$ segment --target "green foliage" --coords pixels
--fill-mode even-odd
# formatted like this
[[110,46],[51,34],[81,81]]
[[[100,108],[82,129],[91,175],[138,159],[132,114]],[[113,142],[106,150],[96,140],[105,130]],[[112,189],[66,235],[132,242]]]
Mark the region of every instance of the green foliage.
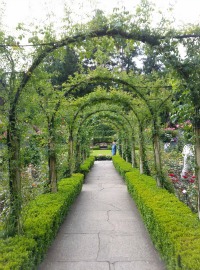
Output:
[[12,238],[2,239],[0,241],[0,250],[1,254],[0,258],[0,269],[14,269],[12,270],[21,269],[35,269],[45,254],[45,253],[55,236],[70,207],[74,200],[80,192],[82,187],[84,177],[83,174],[73,174],[72,177],[63,179],[58,183],[58,192],[53,194],[43,194],[38,196],[35,200],[31,201],[23,211],[23,236],[17,236]]
[[33,136],[30,136],[26,146],[24,146],[21,153],[24,160],[24,166],[28,166],[29,164],[33,164],[34,166],[38,166],[40,164],[41,160],[40,150],[41,144],[38,138],[40,136],[36,135],[31,135]]
[[94,145],[98,143],[104,142],[105,143],[112,143],[113,139],[113,137],[109,136],[106,136],[102,137],[94,137],[93,139],[93,143]]
[[[53,42],[47,46],[35,46],[29,53],[21,46],[16,46],[17,39],[10,36],[4,39],[4,34],[0,33],[1,43],[9,46],[1,46],[1,74],[5,69],[7,74],[1,86],[4,93],[2,97],[8,103],[5,108],[5,116],[7,120],[9,111],[9,118],[12,122],[8,134],[13,135],[16,129],[22,136],[22,127],[24,123],[35,124],[37,118],[45,130],[41,132],[47,133],[49,127],[49,135],[45,143],[58,140],[57,134],[64,126],[58,127],[59,117],[71,118],[66,105],[61,108],[60,104],[63,100],[62,84],[71,76],[66,88],[65,97],[69,97],[69,93],[77,97],[94,90],[95,84],[105,85],[105,91],[101,88],[82,103],[77,103],[81,111],[93,104],[115,101],[119,106],[123,105],[125,113],[134,112],[142,128],[146,127],[144,121],[148,122],[162,113],[169,112],[165,105],[167,99],[171,100],[172,93],[165,86],[165,81],[163,74],[167,71],[166,67],[170,65],[174,67],[180,78],[180,84],[184,84],[180,89],[181,95],[176,91],[172,99],[178,100],[178,105],[176,117],[180,114],[186,116],[185,111],[190,112],[188,118],[199,124],[199,115],[193,117],[192,112],[195,107],[199,113],[199,43],[198,38],[180,39],[174,29],[170,29],[169,21],[162,19],[157,29],[152,27],[154,7],[146,0],[142,0],[134,15],[124,10],[116,9],[110,17],[106,18],[102,11],[97,10],[94,18],[88,23],[69,27],[66,32],[68,36],[63,36],[61,41],[56,42],[56,32],[52,25],[46,26],[42,29],[37,27],[29,41],[36,45],[40,43]],[[36,143],[30,141],[29,148],[21,151],[25,156],[24,163],[38,164],[41,152],[38,148]],[[134,57],[139,51],[140,47],[142,59],[146,59],[146,73],[151,73],[151,77],[146,78],[145,74],[136,69],[135,73],[130,71],[135,68]],[[91,135],[90,123],[80,136],[81,146],[86,156]],[[107,67],[104,69],[98,68],[87,76],[89,72],[82,68],[83,74],[74,75],[75,70],[82,71],[78,69],[79,60],[88,59],[87,68],[93,68],[97,65]],[[8,164],[15,164],[13,170],[19,167],[18,153],[12,145],[8,157],[16,157],[13,163]],[[177,54],[181,39],[186,51],[185,60]],[[17,178],[18,173],[14,173],[10,181],[14,187],[18,187]],[[199,33],[199,28],[190,28],[185,29],[187,34]],[[108,86],[112,84],[118,91],[107,92]],[[112,127],[116,133],[118,128],[124,129],[119,122],[115,121],[116,129]],[[130,159],[130,152],[128,147],[122,152]],[[88,166],[84,164],[82,169],[85,174],[88,170]],[[74,127],[78,129],[81,122],[80,118]],[[36,89],[38,96],[36,100],[33,94]],[[159,46],[151,46],[151,51],[145,43]],[[16,72],[16,70],[25,70],[29,72]],[[190,137],[191,128],[186,131]],[[22,33],[20,40],[24,37],[25,33]],[[156,69],[160,71],[157,77]],[[18,30],[24,28],[19,25]],[[39,104],[41,108],[37,106],[32,104]],[[13,195],[11,189],[9,195]],[[128,91],[129,95],[123,92]],[[108,72],[109,68],[113,72]],[[132,99],[134,95],[134,105]],[[20,188],[16,193],[20,193]],[[139,97],[142,101],[138,102]],[[124,173],[121,167],[119,169]]]
[[96,146],[92,146],[92,150],[100,150],[100,146],[98,145],[94,145]]
[[95,160],[99,161],[102,160],[112,160],[112,156],[110,155],[98,155],[100,156],[95,156]]
[[111,148],[110,150],[94,150],[94,148],[91,152],[91,155],[95,157],[95,160],[112,160],[111,152]]
[[194,215],[188,207],[177,199],[174,195],[169,193],[165,190],[157,187],[154,179],[148,176],[142,175],[141,176],[137,170],[126,174],[126,180],[129,192],[134,199],[143,218],[145,224],[148,229],[154,244],[167,264],[169,269],[174,269],[197,270],[200,266],[200,242],[199,238],[200,234],[200,225],[195,214]]
[[8,238],[4,240],[0,240],[0,269],[3,270],[15,270],[26,269],[28,270],[35,269],[35,260],[34,255],[37,254],[37,242],[33,239],[28,239],[27,237],[23,236],[16,236],[12,238]]
[[129,164],[128,164],[119,157],[113,157],[113,162],[118,171],[124,176],[130,194],[136,203],[155,246],[157,248],[167,265],[167,269],[172,270],[176,270],[180,269],[187,270],[198,270],[200,267],[200,225],[196,214],[192,213],[188,207],[177,199],[174,195],[169,193],[164,189],[157,187],[156,182],[152,177],[140,174],[138,169],[131,169]]
[[51,82],[54,87],[57,86],[57,87],[63,85],[61,84],[67,81],[69,76],[74,74],[78,69],[78,56],[72,48],[66,47],[67,48],[62,48],[56,53],[49,55],[45,66],[46,71],[50,74],[51,74]]
[[93,165],[95,160],[94,156],[90,156],[90,157],[86,159],[83,163],[83,164],[80,165],[80,173],[84,174],[85,177],[86,175],[89,171]]
[[164,143],[169,142],[171,142],[172,139],[177,137],[178,136],[178,132],[177,130],[168,128],[169,129],[165,129],[161,130],[160,134],[160,138]]
[[126,173],[126,172],[130,172],[134,170],[131,164],[127,162],[121,157],[117,155],[112,157],[113,163],[115,167],[120,174],[121,175],[124,177]]

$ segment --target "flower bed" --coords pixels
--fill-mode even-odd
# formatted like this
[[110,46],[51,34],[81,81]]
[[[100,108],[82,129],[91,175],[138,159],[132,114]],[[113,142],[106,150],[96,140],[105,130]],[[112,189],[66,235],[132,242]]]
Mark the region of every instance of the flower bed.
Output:
[[183,202],[190,207],[190,208],[193,212],[197,212],[198,202],[198,188],[196,183],[196,179],[195,174],[194,176],[192,172],[189,172],[182,177],[181,178],[180,171],[178,173],[173,171],[174,172],[169,172],[168,177],[169,175],[170,180],[173,184],[176,196],[180,199],[179,200]]

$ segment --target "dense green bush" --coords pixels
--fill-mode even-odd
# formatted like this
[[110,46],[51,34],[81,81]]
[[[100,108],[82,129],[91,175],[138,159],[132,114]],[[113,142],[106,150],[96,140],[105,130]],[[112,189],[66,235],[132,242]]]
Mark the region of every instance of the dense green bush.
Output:
[[93,142],[94,146],[95,144],[104,142],[105,143],[112,143],[113,139],[113,137],[111,136],[105,136],[101,137],[97,137],[93,138]]
[[69,178],[62,179],[58,184],[58,192],[53,194],[44,194],[40,195],[34,200],[30,202],[28,206],[24,209],[22,214],[23,218],[23,235],[0,240],[0,269],[18,270],[19,269],[36,269],[36,267],[42,259],[44,255],[55,236],[71,205],[81,190],[84,178],[83,174],[74,174]]
[[100,160],[112,160],[112,156],[110,155],[97,155],[99,156],[95,156],[95,160],[99,161]]
[[127,172],[133,171],[133,168],[131,164],[127,162],[121,157],[118,155],[112,157],[113,163],[115,167],[120,174],[120,176],[121,174],[124,178],[126,173]]
[[100,146],[98,145],[94,145],[96,146],[92,146],[91,149],[94,150],[100,150]]
[[17,236],[9,238],[2,240],[0,240],[0,270],[19,270],[24,269],[28,270],[31,269],[35,269],[35,259],[34,257],[37,253],[37,242],[33,239],[28,239],[27,237],[23,236]]
[[178,135],[178,130],[176,130],[173,128],[168,128],[161,130],[160,134],[160,138],[162,142],[167,143],[167,142],[171,142],[172,139],[177,137]]
[[[128,172],[125,174],[125,178],[129,192],[136,203],[155,246],[166,263],[168,270],[176,270],[180,269],[187,270],[200,270],[200,223],[197,218],[196,214],[192,213],[190,209],[183,203],[179,201],[176,197],[165,190],[157,187],[156,182],[152,177],[140,174],[138,169],[132,169],[132,172]],[[119,172],[123,171],[123,161],[114,157],[116,167],[120,168]],[[126,172],[128,165],[124,161],[124,167]]]
[[84,174],[85,177],[86,175],[90,170],[94,163],[95,159],[95,158],[94,156],[90,156],[90,157],[86,159],[83,163],[82,165],[81,163],[80,169],[80,173]]
[[169,193],[165,190],[157,187],[154,179],[144,175],[139,175],[138,170],[137,172],[127,173],[126,176],[126,180],[129,192],[134,199],[142,216],[156,247],[160,252],[161,255],[168,265],[168,269],[176,269],[195,270],[200,269],[200,224],[197,218],[196,214],[192,213],[190,209],[183,203],[178,200],[174,195]]

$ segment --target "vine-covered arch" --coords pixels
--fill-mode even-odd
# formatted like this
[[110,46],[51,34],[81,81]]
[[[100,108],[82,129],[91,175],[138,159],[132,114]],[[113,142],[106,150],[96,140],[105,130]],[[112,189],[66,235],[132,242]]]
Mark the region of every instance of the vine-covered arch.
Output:
[[[117,104],[125,108],[126,112],[125,111],[126,115],[128,111],[133,112],[135,115],[139,125],[139,130],[140,134],[139,138],[140,144],[140,165],[141,173],[145,173],[149,174],[150,172],[147,162],[146,153],[143,137],[143,128],[141,127],[142,123],[142,121],[140,121],[139,114],[136,109],[136,107],[131,99],[130,95],[119,91],[114,90],[110,92],[104,91],[99,91],[91,93],[86,97],[88,98],[80,99],[82,103],[78,103],[78,108],[74,115],[74,117],[73,121],[77,121],[75,120],[78,119],[78,115],[82,114],[85,109],[101,102],[101,103],[106,102],[109,104]],[[135,160],[134,134],[133,127],[132,129],[132,163],[134,167],[136,163]],[[69,144],[73,144],[71,139],[68,140],[72,143]],[[71,138],[74,136],[72,135],[69,137]],[[74,125],[73,123],[72,128]],[[120,95],[123,94],[122,96]]]
[[[71,35],[57,42],[53,42],[41,44],[39,45],[43,48],[45,45],[45,49],[39,50],[37,55],[30,66],[27,71],[22,74],[21,80],[15,94],[10,102],[11,104],[9,111],[8,122],[9,120],[7,131],[7,142],[9,153],[9,179],[11,198],[11,212],[13,216],[18,217],[21,210],[20,195],[20,167],[15,165],[18,164],[20,143],[20,138],[16,121],[16,108],[21,94],[24,89],[31,78],[35,70],[45,58],[49,54],[62,47],[91,38],[106,36],[112,37],[119,36],[123,38],[128,39],[136,40],[141,42],[146,43],[152,46],[159,46],[161,40],[171,37],[172,38],[181,39],[191,37],[199,37],[199,34],[183,35],[179,35],[173,34],[168,33],[165,37],[155,33],[153,34],[149,31],[145,31],[141,29],[132,24],[129,25],[129,28],[127,32],[124,27],[115,27],[111,24],[109,25],[104,25],[103,29],[89,30],[87,29],[85,32],[77,33]],[[15,220],[11,220],[10,224],[13,223],[15,231],[16,231],[19,225],[19,218],[15,218]],[[2,47],[10,46],[9,44],[1,46]],[[160,169],[158,163],[158,171]],[[200,162],[199,160],[198,166]]]
[[[145,86],[139,86],[132,82],[131,78],[126,74],[125,79],[118,74],[110,74],[110,72],[106,70],[102,70],[102,75],[95,71],[85,76],[78,81],[76,79],[76,83],[68,86],[68,90],[66,91],[65,96],[76,88],[81,86],[82,84],[85,86],[92,83],[100,81],[100,82],[105,81],[118,83],[128,87],[128,89],[132,89],[128,92],[134,96],[136,95],[143,101],[150,113],[152,117],[153,126],[152,131],[154,155],[157,186],[163,186],[163,180],[164,178],[162,170],[162,165],[160,151],[159,131],[158,118],[158,113],[162,108],[165,103],[172,97],[172,93],[169,93],[160,103],[156,110],[153,102],[153,105],[148,98],[148,94],[145,95],[142,90],[149,89]],[[171,85],[166,85],[168,86],[164,86],[165,89],[171,89]]]

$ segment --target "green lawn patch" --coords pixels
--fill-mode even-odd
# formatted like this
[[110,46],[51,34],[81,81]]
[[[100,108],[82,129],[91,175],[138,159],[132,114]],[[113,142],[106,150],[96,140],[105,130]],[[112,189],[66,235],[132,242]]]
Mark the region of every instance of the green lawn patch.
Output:
[[104,150],[91,150],[91,155],[94,156],[111,156],[111,150],[106,150],[102,149]]

